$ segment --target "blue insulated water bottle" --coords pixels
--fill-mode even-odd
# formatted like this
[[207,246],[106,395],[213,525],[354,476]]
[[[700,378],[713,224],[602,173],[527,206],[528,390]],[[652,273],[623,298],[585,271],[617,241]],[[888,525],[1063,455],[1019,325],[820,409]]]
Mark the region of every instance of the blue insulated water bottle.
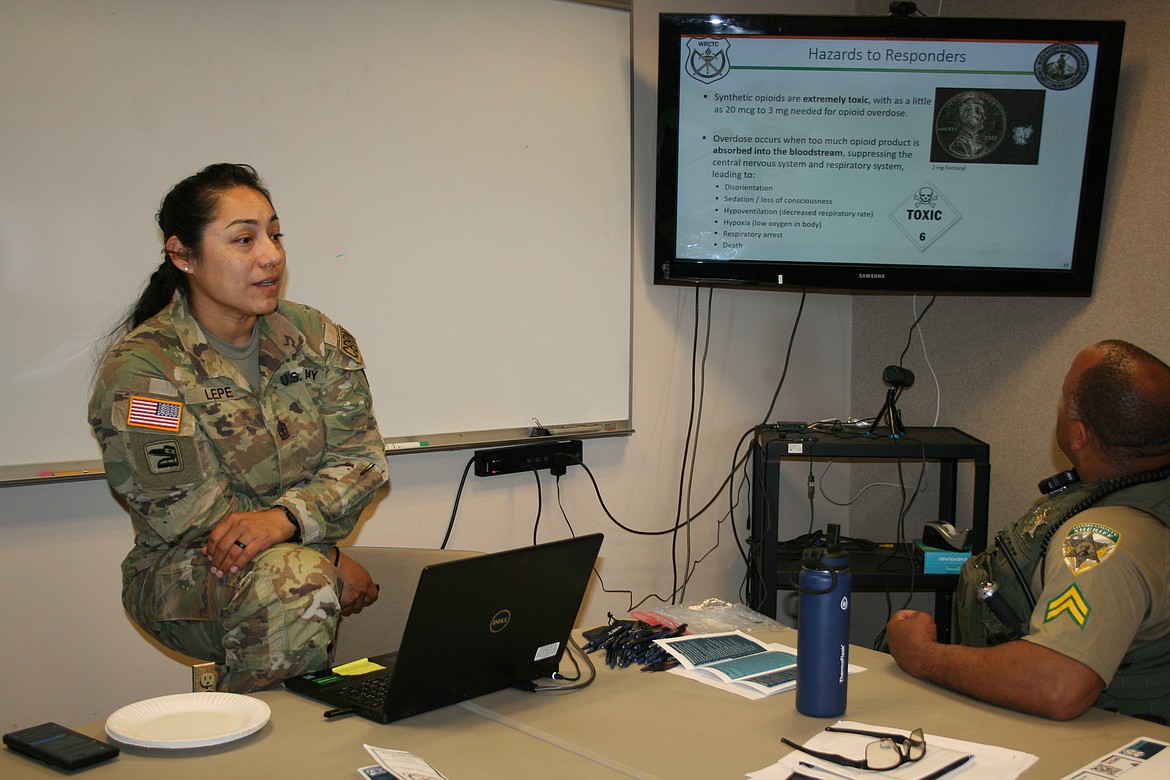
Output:
[[846,706],[851,590],[848,554],[833,542],[828,545],[817,545],[804,550],[799,578],[799,610],[798,619],[796,708],[800,713],[814,717],[835,717],[844,713]]

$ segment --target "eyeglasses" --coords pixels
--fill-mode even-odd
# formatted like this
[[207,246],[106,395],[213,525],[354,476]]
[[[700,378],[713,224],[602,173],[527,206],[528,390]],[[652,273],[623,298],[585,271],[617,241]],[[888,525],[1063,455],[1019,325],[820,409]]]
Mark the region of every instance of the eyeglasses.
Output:
[[907,737],[899,734],[835,727],[831,726],[824,729],[831,732],[855,734],[879,738],[865,746],[865,759],[854,759],[839,755],[817,751],[783,738],[782,742],[791,747],[823,760],[857,769],[883,771],[893,769],[904,763],[917,761],[923,758],[926,752],[924,735],[921,728],[915,729]]

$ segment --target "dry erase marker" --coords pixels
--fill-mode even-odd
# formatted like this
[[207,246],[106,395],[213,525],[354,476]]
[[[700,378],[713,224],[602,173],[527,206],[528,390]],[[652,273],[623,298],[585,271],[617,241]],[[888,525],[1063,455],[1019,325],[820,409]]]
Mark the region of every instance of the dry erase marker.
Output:
[[388,448],[392,450],[397,450],[410,449],[429,446],[429,442],[424,440],[425,441],[398,442],[389,444]]

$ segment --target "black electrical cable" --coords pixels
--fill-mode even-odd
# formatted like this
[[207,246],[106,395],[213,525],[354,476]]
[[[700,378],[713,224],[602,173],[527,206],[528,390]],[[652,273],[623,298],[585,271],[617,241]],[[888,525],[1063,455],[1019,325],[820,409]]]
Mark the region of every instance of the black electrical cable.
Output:
[[899,356],[898,365],[901,368],[907,353],[913,340],[913,335],[915,330],[936,301],[938,295],[934,295],[911,325],[908,331],[906,344]]
[[537,512],[533,530],[533,537],[532,542],[534,546],[537,544],[537,534],[542,514],[543,499],[542,494],[539,471],[535,467],[531,469],[536,481],[538,502],[537,507]]
[[[702,361],[699,357],[700,309],[698,292],[696,289],[695,308],[695,323],[692,342],[691,391],[691,407],[681,469],[675,521],[671,528],[658,531],[645,531],[628,526],[618,520],[608,508],[594,474],[579,458],[575,462],[583,468],[591,480],[601,508],[611,522],[628,533],[644,536],[674,535],[672,542],[672,603],[684,589],[696,566],[719,546],[718,533],[715,545],[699,559],[690,565],[690,526],[710,509],[726,489],[731,486],[740,468],[744,469],[740,491],[728,490],[729,511],[717,524],[717,528],[728,520],[734,521],[734,513],[739,503],[738,497],[749,480],[747,465],[750,455],[750,449],[739,455],[746,441],[758,431],[761,426],[753,426],[742,435],[733,452],[732,468],[707,502],[695,512],[691,512],[687,478],[689,465],[693,476],[692,439],[696,439],[702,416],[702,391],[705,386],[705,365],[709,347],[711,324],[712,296],[709,290],[705,344]],[[781,375],[764,418],[765,423],[774,410],[788,373],[795,341],[808,292],[802,291],[798,309],[792,325]],[[677,553],[677,535],[684,527],[688,532],[687,558],[689,566],[684,569],[682,585],[680,587]],[[735,535],[737,547],[745,563],[750,561],[750,554],[742,548],[739,537]],[[632,603],[633,594],[629,591],[609,591],[598,573],[598,578],[606,592],[629,592]],[[666,599],[656,593],[643,598],[639,604],[650,598]]]
[[[892,433],[898,421],[894,417],[891,407],[895,407],[904,389],[905,388],[891,388],[891,393],[881,411],[872,418],[866,418],[865,422],[869,422],[871,429],[878,426],[882,422],[879,418],[888,413],[890,417],[890,428]],[[898,358],[897,368],[902,368],[907,354],[913,340],[913,336],[916,329],[937,300],[937,295],[934,295],[912,323],[908,330],[906,343]]]
[[[708,287],[708,296],[702,359],[698,358],[698,345],[700,325],[699,293],[696,287],[693,339],[692,346],[690,393],[690,404],[687,433],[684,445],[676,510],[675,529],[685,528],[685,561],[691,562],[691,524],[682,522],[684,515],[689,515],[695,460],[697,456],[699,435],[701,427],[703,401],[705,392],[705,367],[710,345],[713,288]],[[678,537],[676,533],[672,538],[671,552],[672,560],[672,604],[683,595],[689,575],[685,566],[681,587],[679,583],[677,556]]]
[[[590,658],[570,635],[566,650],[577,671],[575,677],[571,678],[562,677],[558,673],[554,673],[554,678],[572,682],[572,685],[534,685],[526,690],[537,693],[544,693],[565,692],[579,690],[589,686],[596,678],[596,669]],[[588,677],[582,679],[581,668],[577,660],[578,656],[584,661],[589,672]],[[575,648],[576,654],[572,653]]]
[[785,381],[790,364],[792,351],[795,343],[795,338],[802,315],[807,295],[807,291],[802,290],[797,313],[792,326],[785,355],[783,369],[771,402],[761,424],[766,424],[772,414]]
[[455,497],[453,506],[447,529],[439,549],[445,549],[452,532],[462,492],[469,472],[475,460],[474,454],[466,463]]

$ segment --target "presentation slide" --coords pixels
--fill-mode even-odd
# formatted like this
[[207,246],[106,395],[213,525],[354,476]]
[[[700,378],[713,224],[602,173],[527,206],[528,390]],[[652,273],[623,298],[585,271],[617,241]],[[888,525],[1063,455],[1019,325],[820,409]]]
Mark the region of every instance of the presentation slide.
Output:
[[1056,269],[1069,267],[1080,192],[1097,46],[1050,42],[846,39],[739,36],[683,38],[680,54],[677,257],[698,260],[792,260],[824,262]]

